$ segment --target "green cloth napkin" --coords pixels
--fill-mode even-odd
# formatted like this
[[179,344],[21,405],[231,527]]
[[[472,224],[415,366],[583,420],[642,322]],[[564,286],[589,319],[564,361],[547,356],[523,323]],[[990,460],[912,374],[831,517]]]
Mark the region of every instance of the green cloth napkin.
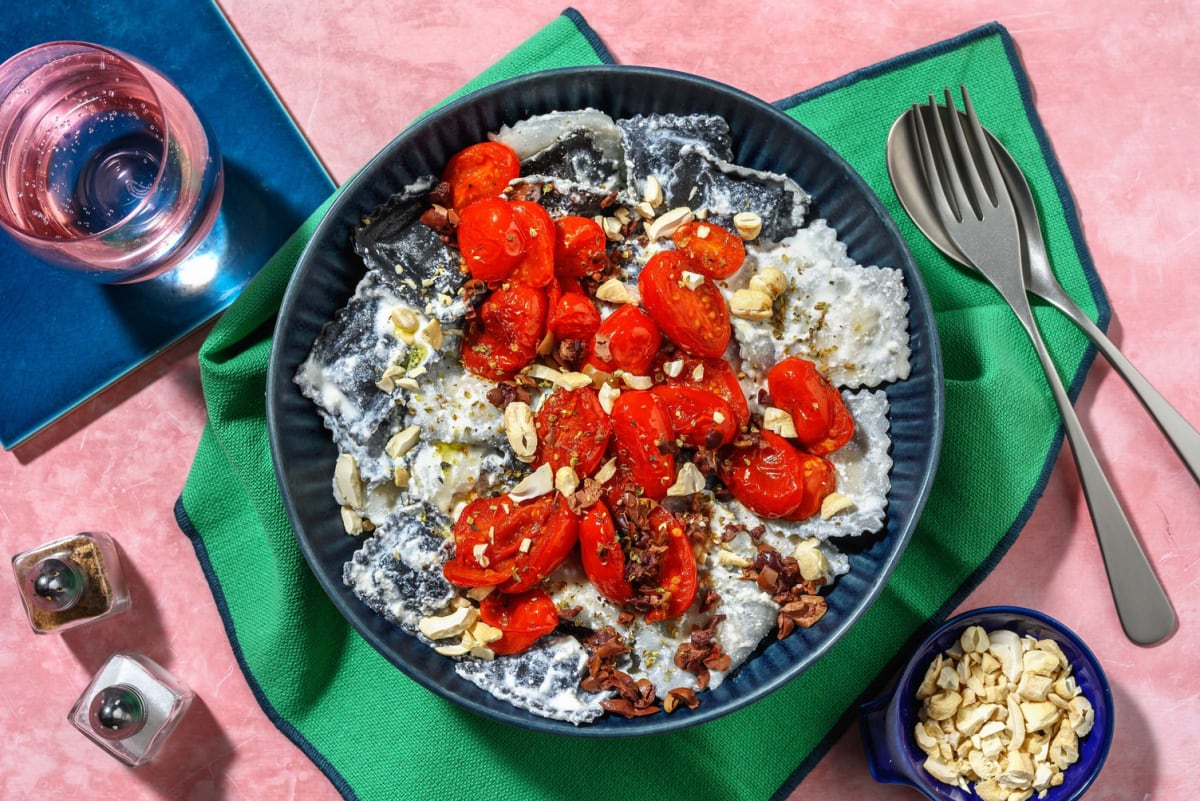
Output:
[[[1025,168],[1043,216],[1050,256],[1072,296],[1106,326],[1108,307],[1087,255],[1071,201],[1031,101],[1029,87],[1007,31],[993,24],[789,98],[778,105],[827,140],[867,179],[895,217],[922,270],[937,316],[946,372],[945,438],[939,473],[921,523],[887,588],[859,624],[811,669],[764,700],[723,718],[676,733],[611,742],[532,733],[473,715],[423,689],[389,664],[347,625],[324,595],[301,557],[284,514],[271,464],[264,415],[265,376],[273,319],[291,272],[324,207],[299,230],[218,323],[199,352],[209,419],[176,512],[182,528],[192,539],[248,682],[269,717],[309,755],[348,799],[488,799],[621,798],[761,799],[786,796],[852,719],[857,703],[872,696],[903,659],[910,642],[942,618],[986,575],[1011,544],[1041,493],[1061,442],[1060,421],[1033,352],[1012,315],[991,289],[938,254],[902,213],[885,173],[884,143],[893,119],[912,102],[945,85],[969,84],[981,117]],[[469,86],[476,86],[533,69],[612,61],[601,42],[578,14],[570,9]],[[1076,394],[1094,354],[1082,337],[1054,310],[1039,306],[1037,316],[1062,374]]]

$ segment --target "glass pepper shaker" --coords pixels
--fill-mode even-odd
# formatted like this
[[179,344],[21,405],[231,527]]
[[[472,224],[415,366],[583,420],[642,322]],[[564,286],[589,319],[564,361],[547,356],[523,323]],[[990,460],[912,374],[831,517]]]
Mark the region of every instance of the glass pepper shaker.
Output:
[[136,653],[116,653],[108,660],[73,706],[68,716],[69,722],[92,741],[124,763],[136,767],[152,759],[181,720],[193,700],[193,693],[153,660]]
[[82,532],[20,553],[13,557],[12,565],[31,628],[38,634],[60,632],[125,611],[130,605],[128,589],[120,564],[116,545],[106,532]]

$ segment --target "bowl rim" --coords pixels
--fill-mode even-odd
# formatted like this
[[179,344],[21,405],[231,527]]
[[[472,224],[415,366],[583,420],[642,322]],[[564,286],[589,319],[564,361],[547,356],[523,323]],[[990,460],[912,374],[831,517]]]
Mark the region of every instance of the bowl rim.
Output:
[[[422,116],[391,140],[341,187],[302,250],[284,293],[276,321],[268,368],[266,413],[273,466],[287,516],[307,564],[340,614],[360,636],[404,674],[436,694],[487,718],[529,729],[592,738],[639,736],[678,730],[707,722],[752,704],[792,681],[831,649],[878,599],[909,543],[927,501],[939,462],[944,423],[944,385],[941,352],[931,302],[913,257],[897,225],[875,192],[835,149],[783,110],[728,84],[680,71],[646,66],[596,65],[541,70],[499,81],[459,96]],[[339,584],[315,567],[321,562],[312,542],[297,529],[297,501],[285,479],[279,444],[282,424],[273,397],[292,388],[291,374],[279,361],[284,324],[303,294],[302,277],[321,241],[342,224],[341,217],[355,204],[355,194],[410,143],[469,105],[493,102],[515,87],[535,82],[594,79],[598,76],[620,76],[609,79],[659,81],[723,95],[734,104],[746,104],[772,117],[799,144],[815,149],[851,186],[865,206],[862,214],[879,224],[896,252],[898,262],[887,265],[902,270],[907,290],[910,324],[917,309],[929,325],[923,333],[929,364],[927,379],[932,385],[927,464],[913,495],[904,497],[908,509],[902,529],[886,536],[894,544],[869,590],[854,607],[854,613],[831,628],[812,654],[788,668],[759,681],[753,689],[720,705],[704,704],[685,715],[655,715],[627,721],[609,715],[617,724],[597,725],[600,721],[579,725],[535,716],[508,703],[511,711],[483,706],[464,698],[422,671],[408,670],[381,635],[357,622],[359,610],[348,603]],[[762,642],[745,662],[754,660],[767,642]],[[355,604],[375,616],[366,605],[354,598]]]

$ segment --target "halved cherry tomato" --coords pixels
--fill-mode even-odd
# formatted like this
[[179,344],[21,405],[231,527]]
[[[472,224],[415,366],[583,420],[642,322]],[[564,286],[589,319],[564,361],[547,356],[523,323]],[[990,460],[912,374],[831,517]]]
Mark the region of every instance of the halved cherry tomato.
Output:
[[494,587],[510,579],[510,574],[500,570],[471,566],[455,558],[449,560],[443,564],[443,575],[450,583],[460,587]]
[[671,513],[661,506],[656,506],[650,513],[650,524],[667,532],[667,549],[663,556],[659,574],[659,585],[669,593],[668,604],[665,609],[655,609],[646,614],[647,621],[652,621],[677,618],[685,613],[695,598],[698,583],[696,562],[690,541],[683,527]]
[[554,472],[565,466],[573,468],[579,477],[588,476],[596,470],[604,456],[612,430],[610,419],[601,406],[596,392],[588,387],[570,390],[558,387],[544,400],[535,415],[535,424],[538,440],[533,466],[549,463]]
[[550,596],[540,588],[519,594],[490,593],[480,601],[480,619],[485,623],[503,631],[503,636],[487,645],[495,654],[502,655],[519,653],[527,649],[543,636],[552,632],[558,626],[558,610]]
[[511,180],[520,175],[520,159],[512,149],[500,143],[489,141],[474,144],[460,151],[449,160],[442,174],[442,180],[450,185],[453,209],[463,210],[475,201],[498,196]]
[[736,417],[728,401],[709,390],[687,385],[657,385],[650,390],[662,403],[666,411],[676,438],[688,447],[714,450],[733,441],[738,429]]
[[800,452],[803,465],[804,498],[800,505],[786,516],[789,520],[804,520],[819,512],[824,499],[837,488],[837,475],[834,466],[827,460],[820,456]]
[[759,433],[758,441],[747,447],[728,446],[722,450],[717,464],[720,477],[738,500],[759,517],[768,518],[786,517],[804,502],[804,463],[801,453],[785,439],[770,431],[764,430]]
[[[499,590],[504,593],[521,593],[533,588],[562,563],[578,541],[578,516],[570,508],[565,496],[555,491],[548,499],[544,496],[536,500],[544,501],[549,500],[549,506],[543,519],[533,526],[522,530],[520,538],[516,543],[517,549],[511,580],[499,586]],[[522,550],[524,539],[529,539],[530,543],[526,550]]]
[[607,266],[608,262],[606,249],[607,239],[601,227],[594,221],[585,217],[568,215],[555,220],[556,240],[554,259],[555,271],[559,275],[579,278],[602,273]]
[[472,203],[462,210],[457,230],[458,244],[465,264],[472,277],[484,281],[500,281],[507,277],[521,260],[525,250],[526,237],[516,219],[511,204],[501,198],[489,198]]
[[605,598],[617,604],[623,604],[631,598],[633,589],[625,577],[625,556],[617,536],[611,515],[604,502],[597,502],[586,511],[581,520],[579,531],[580,554],[583,567],[590,581]]
[[578,536],[578,519],[560,494],[555,493],[519,503],[507,495],[477,499],[465,506],[454,526],[455,556],[444,565],[443,572],[448,581],[463,586],[498,586],[501,592],[520,593],[533,587],[558,566],[574,546]]
[[550,307],[547,323],[548,329],[560,340],[571,339],[590,340],[599,328],[601,323],[600,313],[593,302],[585,294],[570,291],[563,293]]
[[669,420],[661,404],[652,392],[644,390],[625,391],[614,401],[611,417],[618,461],[634,482],[642,488],[645,496],[658,500],[664,498],[667,490],[676,480],[673,435]]
[[684,352],[701,357],[718,357],[723,356],[731,336],[731,328],[729,310],[724,297],[712,279],[706,276],[691,289],[685,279],[684,272],[695,273],[693,266],[680,250],[657,252],[647,263],[640,273],[638,283],[643,305],[662,332]]
[[462,586],[497,586],[512,579],[515,558],[525,529],[533,527],[546,516],[548,503],[538,504],[530,502],[519,504],[506,495],[497,497],[476,499],[463,508],[454,526],[455,556],[444,565],[443,572],[449,582]]
[[[796,440],[809,451],[821,455],[832,452],[849,440],[853,433],[853,422],[840,394],[818,370],[812,362],[798,357],[789,357],[772,366],[767,375],[768,390],[775,405],[791,415],[797,431]],[[835,415],[838,421],[838,431],[832,431]]]
[[544,337],[547,305],[545,291],[517,284],[496,290],[480,305],[476,318],[464,338],[460,356],[465,368],[476,375],[498,381],[510,377],[535,358],[538,346]]
[[525,247],[523,255],[513,269],[510,277],[511,281],[533,287],[545,287],[554,277],[554,263],[555,229],[553,221],[546,210],[538,204],[527,201],[511,201],[511,206],[515,222],[525,237]]
[[745,247],[740,237],[724,227],[703,221],[692,221],[682,225],[671,235],[676,248],[688,255],[695,271],[716,279],[727,278],[739,270],[745,259]]
[[[744,428],[750,421],[749,406],[741,385],[731,365],[723,359],[702,359],[677,352],[671,355],[662,354],[657,357],[651,376],[656,383],[665,383],[672,386],[695,386],[712,392],[727,401],[734,413],[738,429]],[[679,369],[673,377],[664,370],[664,365],[672,362],[682,362]]]
[[825,437],[821,440],[805,447],[810,453],[821,456],[825,456],[839,449],[852,439],[855,431],[854,421],[839,392],[834,388],[834,394],[838,400],[831,403],[831,424]]
[[623,305],[610,314],[601,324],[595,335],[587,363],[608,373],[620,369],[635,375],[647,375],[662,342],[662,336],[657,325],[646,311],[635,305]]

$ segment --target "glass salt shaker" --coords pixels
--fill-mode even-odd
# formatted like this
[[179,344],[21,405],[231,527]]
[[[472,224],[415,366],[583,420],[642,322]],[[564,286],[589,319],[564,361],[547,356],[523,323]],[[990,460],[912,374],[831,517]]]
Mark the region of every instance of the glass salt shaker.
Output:
[[124,763],[136,767],[152,759],[179,723],[193,700],[193,693],[159,665],[143,655],[125,652],[114,654],[96,675],[70,711],[68,719],[73,726],[99,746]]
[[83,532],[54,541],[18,554],[12,558],[12,565],[31,628],[38,634],[62,632],[74,627],[106,618],[127,610],[130,604],[128,588],[122,572],[116,547],[111,537],[106,532]]

